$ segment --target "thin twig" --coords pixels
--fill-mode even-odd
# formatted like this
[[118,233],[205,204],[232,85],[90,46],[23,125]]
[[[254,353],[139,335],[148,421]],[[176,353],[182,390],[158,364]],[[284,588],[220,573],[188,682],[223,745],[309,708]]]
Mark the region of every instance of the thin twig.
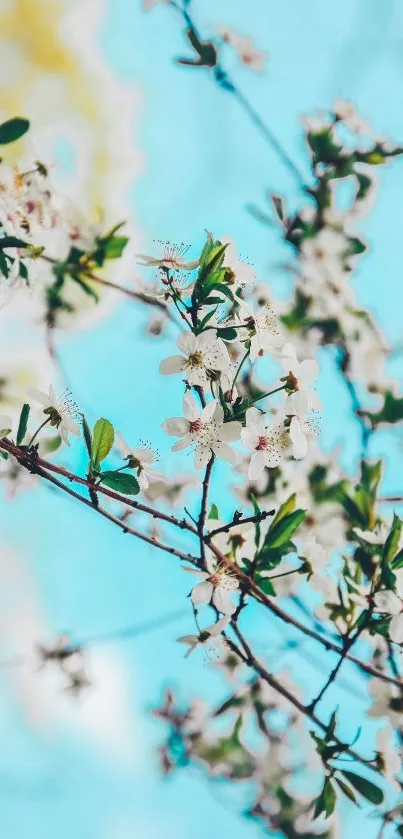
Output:
[[[310,708],[306,706],[285,687],[270,673],[263,666],[256,658],[243,635],[240,631],[235,621],[231,621],[231,626],[238,639],[243,647],[244,653],[232,642],[227,638],[227,642],[233,651],[240,656],[244,663],[252,669],[277,692],[290,702],[295,708],[314,722],[322,731],[326,732],[328,727]],[[373,764],[373,760],[366,760],[358,753],[347,744],[344,743],[334,735],[333,738],[336,744],[340,747],[341,751],[348,753],[353,759],[367,766]]]
[[215,459],[214,454],[212,454],[207,466],[203,482],[201,507],[198,522],[198,532],[200,544],[200,558],[203,569],[206,567],[205,550],[205,544],[204,531],[207,512],[208,495],[210,482]]
[[229,532],[233,528],[238,526],[238,525],[259,523],[268,517],[274,515],[275,511],[274,509],[267,511],[262,511],[258,514],[249,517],[243,518],[236,518],[231,522],[227,524],[215,529],[205,536],[205,541],[209,541],[218,534],[223,533]]
[[[78,476],[65,468],[52,463],[39,457],[33,456],[31,452],[24,451],[7,439],[4,438],[0,440],[0,448],[10,453],[17,459],[19,463],[30,471],[38,466],[45,470],[59,474],[70,481],[86,487],[89,489],[93,488],[93,484],[90,480]],[[178,519],[171,515],[155,509],[141,502],[138,502],[104,486],[98,483],[96,489],[97,493],[100,493],[131,508],[147,513],[153,517],[171,524],[183,530],[186,530],[196,535],[198,533],[197,529],[184,519]]]

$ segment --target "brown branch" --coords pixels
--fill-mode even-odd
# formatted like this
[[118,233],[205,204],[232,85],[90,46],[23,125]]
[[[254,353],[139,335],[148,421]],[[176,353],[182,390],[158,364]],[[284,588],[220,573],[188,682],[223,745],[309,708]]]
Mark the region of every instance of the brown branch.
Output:
[[[320,719],[309,706],[306,706],[285,687],[257,660],[243,635],[240,631],[235,621],[231,621],[231,626],[242,646],[245,652],[243,654],[236,645],[227,638],[227,642],[232,650],[243,660],[246,665],[252,669],[278,693],[294,706],[300,713],[312,720],[323,732],[327,732],[328,726],[320,720]],[[337,736],[333,735],[334,742],[340,747],[341,751],[347,753],[355,760],[367,766],[371,766],[374,761],[365,759],[347,744],[341,741]]]
[[[100,277],[84,269],[80,272],[88,279],[93,282],[104,287],[110,288],[121,293],[130,298],[143,303],[152,307],[160,309],[171,320],[176,323],[176,322],[171,313],[168,306],[161,301],[152,298],[142,292],[132,290],[127,287]],[[53,266],[57,264],[57,260],[45,254],[41,254],[40,258]]]
[[231,522],[227,524],[215,529],[205,536],[205,541],[209,541],[218,534],[228,532],[234,527],[240,525],[252,523],[259,523],[269,516],[274,515],[275,511],[274,509],[267,511],[262,511],[258,514],[245,518],[236,518]]
[[119,518],[113,515],[104,509],[82,496],[70,487],[67,486],[52,475],[47,473],[40,465],[33,465],[31,471],[35,474],[37,474],[71,496],[113,523],[119,527],[123,533],[128,533],[165,552],[172,554],[182,560],[200,566],[198,558],[188,553],[185,553],[175,548],[161,542],[154,537],[145,534],[132,528]]
[[[320,643],[325,649],[333,651],[341,655],[343,651],[339,645],[303,624],[282,609],[277,603],[262,592],[258,585],[234,563],[222,554],[211,541],[209,547],[220,561],[225,563],[228,569],[255,599],[283,621]],[[62,483],[51,478],[47,471],[55,472],[71,481],[91,489],[92,485],[88,480],[78,477],[64,468],[50,463],[40,458],[33,458],[29,452],[25,452],[6,439],[0,439],[0,448],[14,455],[20,464],[29,471],[34,472],[75,497],[82,502],[94,509],[94,505]],[[158,519],[162,520],[194,534],[199,535],[198,530],[184,519],[179,520],[172,516],[125,497],[98,484],[97,491],[128,506],[145,512]],[[122,528],[160,548],[200,567],[200,559],[194,556],[180,552],[158,543],[150,537],[146,537],[126,525],[121,520],[102,510],[101,514]],[[403,681],[392,677],[351,655],[347,653],[346,657],[369,675],[403,689]]]
[[214,453],[212,454],[207,466],[203,482],[201,507],[197,526],[200,544],[200,557],[201,563],[204,568],[206,567],[205,552],[205,543],[204,530],[207,512],[208,495],[210,482],[215,459]]
[[[62,476],[70,481],[86,487],[90,490],[94,488],[94,482],[76,475],[65,468],[52,463],[34,455],[28,451],[24,451],[7,439],[4,438],[0,440],[0,448],[13,455],[21,465],[31,471],[35,470],[38,465],[44,470],[56,473]],[[101,484],[97,483],[96,488],[97,493],[100,493],[127,506],[149,514],[154,518],[164,521],[181,529],[186,530],[196,535],[198,534],[198,530],[185,519],[178,519],[171,515],[155,509],[140,502],[135,501],[113,490],[111,490]]]

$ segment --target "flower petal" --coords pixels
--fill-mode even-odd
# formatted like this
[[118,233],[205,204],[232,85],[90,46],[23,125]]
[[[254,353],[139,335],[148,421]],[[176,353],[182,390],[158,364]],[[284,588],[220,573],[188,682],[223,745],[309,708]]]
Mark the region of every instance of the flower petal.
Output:
[[210,603],[211,598],[213,591],[213,584],[207,581],[203,581],[195,586],[192,590],[191,595],[191,599],[194,605],[205,605]]
[[159,372],[164,375],[176,374],[184,371],[186,367],[186,359],[182,356],[178,355],[174,355],[168,357],[161,362],[159,368]]

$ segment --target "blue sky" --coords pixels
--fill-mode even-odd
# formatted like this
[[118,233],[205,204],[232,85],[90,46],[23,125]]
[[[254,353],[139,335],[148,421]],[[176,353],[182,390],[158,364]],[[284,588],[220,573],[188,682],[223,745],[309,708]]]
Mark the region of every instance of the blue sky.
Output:
[[[184,699],[199,691],[204,697],[218,696],[223,687],[217,674],[203,667],[197,657],[186,662],[174,639],[191,628],[190,614],[174,626],[121,646],[115,653],[126,675],[130,724],[127,731],[128,757],[122,761],[111,759],[68,725],[63,723],[45,744],[28,729],[4,686],[0,706],[3,712],[0,775],[3,833],[9,839],[130,839],[135,835],[145,839],[217,839],[230,832],[233,839],[257,836],[258,830],[237,816],[238,801],[230,800],[220,787],[213,796],[200,774],[180,775],[168,782],[160,781],[152,749],[161,732],[146,714],[165,684],[173,682]],[[229,95],[218,91],[204,72],[181,69],[171,59],[185,50],[176,16],[162,7],[143,15],[139,0],[110,0],[98,40],[105,60],[118,78],[142,91],[141,135],[136,137],[145,158],[144,172],[130,188],[133,210],[147,248],[154,238],[201,244],[205,228],[236,238],[241,252],[256,264],[261,279],[272,283],[278,293],[286,291],[277,265],[286,256],[276,233],[259,226],[245,210],[246,203],[262,203],[266,189],[295,197],[295,184]],[[392,0],[341,0],[282,0],[194,0],[195,15],[202,29],[227,24],[254,37],[258,46],[270,52],[268,75],[260,77],[234,66],[233,71],[239,84],[302,168],[306,165],[299,116],[328,105],[337,97],[353,98],[378,131],[398,141],[403,139],[402,50],[403,8]],[[51,632],[71,631],[77,639],[133,624],[185,606],[189,581],[172,560],[126,538],[93,514],[40,488],[34,496],[24,494],[2,520],[3,540],[20,551],[38,586],[40,598]],[[61,343],[62,362],[93,415],[108,415],[131,441],[145,435],[159,446],[165,470],[174,462],[160,429],[162,419],[177,412],[181,401],[174,381],[157,376],[159,360],[171,351],[167,340],[144,345],[140,336],[144,315],[130,304],[120,303],[108,321]],[[378,205],[362,225],[372,251],[362,262],[355,280],[362,302],[370,306],[394,341],[401,339],[401,311],[392,303],[394,291],[400,287],[396,254],[402,226],[403,167],[399,162],[382,172]],[[353,463],[358,451],[358,430],[348,414],[349,401],[333,377],[328,359],[323,356],[321,390],[325,402],[324,443],[328,448],[343,435],[346,462]],[[402,445],[383,433],[374,449],[396,454],[389,466],[388,489],[396,490],[401,469]],[[364,826],[363,817],[347,804],[343,814],[345,839]],[[279,643],[272,623],[252,616],[249,624]],[[312,689],[322,681],[320,673],[308,667],[300,677]],[[349,723],[353,728],[363,711],[360,707],[349,708]],[[375,825],[365,822],[368,839],[376,835]]]

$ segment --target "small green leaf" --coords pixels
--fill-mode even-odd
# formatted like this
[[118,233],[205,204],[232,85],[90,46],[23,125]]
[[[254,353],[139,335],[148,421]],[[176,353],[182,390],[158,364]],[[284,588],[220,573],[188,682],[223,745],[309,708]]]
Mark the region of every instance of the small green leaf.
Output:
[[56,436],[43,440],[41,444],[44,452],[48,453],[52,453],[58,450],[62,442],[60,435],[56,435]]
[[103,460],[106,458],[112,447],[114,440],[114,429],[111,423],[106,418],[101,418],[96,421],[93,431],[92,450],[92,464],[95,469],[98,469]]
[[222,328],[217,330],[217,335],[224,340],[229,341],[235,340],[237,337],[237,331],[234,329],[229,327],[227,328]]
[[352,789],[341,779],[335,776],[335,780],[339,787],[346,796],[354,803],[358,806],[359,806],[355,795]]
[[90,429],[84,415],[82,415],[82,420],[83,434],[88,454],[91,459],[92,453],[92,438]]
[[100,482],[101,482],[111,489],[126,495],[137,495],[140,490],[139,484],[134,475],[115,471],[106,471],[100,477]]
[[394,514],[393,522],[384,546],[382,557],[386,563],[391,563],[392,560],[398,552],[403,523],[397,514]]
[[280,547],[289,542],[291,537],[295,532],[306,517],[306,511],[298,509],[282,518],[276,522],[273,522],[268,531],[265,540],[263,548],[263,552],[269,548],[271,549]]
[[22,408],[20,416],[19,421],[16,440],[17,446],[20,446],[24,438],[26,433],[28,420],[30,411],[30,407],[29,404],[25,403]]
[[393,570],[395,570],[400,569],[403,565],[403,547],[396,555],[392,562],[392,566]]
[[218,520],[219,518],[219,513],[217,505],[213,503],[211,506],[210,512],[208,518],[211,520]]
[[269,578],[260,577],[257,581],[259,588],[266,594],[270,596],[276,596],[275,590]]
[[0,249],[3,250],[6,248],[23,248],[28,247],[27,243],[23,240],[13,236],[7,236],[0,238]]
[[11,119],[10,119],[0,125],[0,144],[3,145],[16,141],[28,131],[30,123],[27,119],[16,117]]
[[384,794],[380,788],[372,782],[365,778],[363,778],[350,771],[342,770],[342,773],[353,787],[364,797],[373,804],[379,805],[383,802]]
[[283,199],[280,195],[272,194],[270,197],[277,215],[280,221],[283,222],[285,217],[285,208]]
[[295,510],[296,498],[296,494],[294,493],[280,506],[276,514],[271,523],[271,528],[279,521],[287,515]]
[[322,791],[316,801],[314,812],[314,819],[315,819],[324,812],[327,819],[333,812],[336,802],[336,794],[329,778],[326,778]]

